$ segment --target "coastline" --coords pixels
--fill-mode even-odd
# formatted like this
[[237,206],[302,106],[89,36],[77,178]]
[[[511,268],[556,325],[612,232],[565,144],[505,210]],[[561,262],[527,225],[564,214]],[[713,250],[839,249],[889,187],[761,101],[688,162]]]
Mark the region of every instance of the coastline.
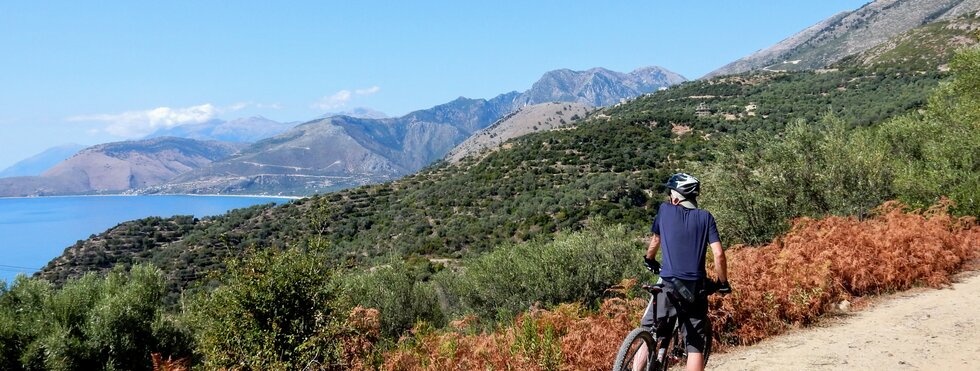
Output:
[[231,210],[260,205],[287,205],[299,197],[282,197],[265,195],[145,195],[162,197],[134,197],[143,195],[133,194],[91,194],[87,195],[65,195],[34,197],[10,197],[0,198],[0,236],[4,237],[0,245],[0,281],[12,282],[18,273],[29,275],[41,269],[52,260],[62,255],[65,249],[83,240],[102,233],[124,222],[151,217],[167,218],[178,215],[192,215],[196,218],[204,218],[226,214]]
[[229,197],[252,198],[286,199],[295,200],[306,198],[310,196],[286,196],[264,195],[234,194],[83,194],[79,195],[61,195],[39,196],[6,196],[0,197],[0,200],[5,199],[29,199],[52,198],[65,198],[88,197],[128,197],[151,196],[181,196],[204,197]]

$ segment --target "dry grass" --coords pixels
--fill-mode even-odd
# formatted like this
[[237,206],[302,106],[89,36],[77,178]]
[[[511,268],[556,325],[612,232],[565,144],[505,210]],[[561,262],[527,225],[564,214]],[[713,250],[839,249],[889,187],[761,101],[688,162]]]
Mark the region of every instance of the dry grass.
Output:
[[820,220],[798,219],[789,233],[764,247],[734,248],[729,252],[730,272],[735,294],[722,298],[712,297],[712,319],[725,344],[749,344],[785,330],[788,326],[808,324],[833,308],[836,303],[856,297],[907,289],[919,285],[938,287],[949,283],[951,275],[980,253],[980,229],[973,218],[953,218],[947,212],[950,203],[945,201],[928,210],[905,212],[899,203],[889,202],[879,208],[875,217],[861,221],[854,218],[830,217]]
[[190,370],[190,358],[183,358],[175,360],[170,357],[165,358],[159,353],[151,353],[152,365],[152,371],[186,371]]
[[491,333],[467,334],[468,329],[462,328],[453,331],[418,334],[410,339],[404,339],[400,348],[385,355],[383,370],[463,370],[482,369],[515,370],[601,370],[609,368],[623,335],[633,328],[637,323],[636,313],[642,311],[647,302],[643,299],[628,300],[616,298],[605,301],[598,313],[588,314],[577,304],[563,304],[552,310],[534,310],[518,318],[513,325]]
[[[856,297],[906,289],[919,285],[938,287],[950,283],[950,277],[980,253],[980,231],[974,218],[953,218],[946,212],[950,204],[946,201],[926,211],[905,211],[901,205],[892,201],[880,207],[875,216],[867,220],[839,217],[796,220],[790,233],[765,246],[732,248],[729,252],[730,274],[735,293],[726,297],[713,297],[711,314],[718,340],[725,344],[750,344],[794,326],[810,324],[840,301]],[[588,313],[576,304],[563,304],[551,310],[532,310],[508,326],[489,333],[479,333],[469,327],[474,318],[457,321],[451,330],[434,331],[417,328],[414,334],[401,340],[398,348],[383,355],[383,370],[458,370],[467,369],[530,370],[604,370],[610,367],[622,337],[635,326],[646,303],[644,298],[628,299],[614,298],[605,301],[597,313]]]

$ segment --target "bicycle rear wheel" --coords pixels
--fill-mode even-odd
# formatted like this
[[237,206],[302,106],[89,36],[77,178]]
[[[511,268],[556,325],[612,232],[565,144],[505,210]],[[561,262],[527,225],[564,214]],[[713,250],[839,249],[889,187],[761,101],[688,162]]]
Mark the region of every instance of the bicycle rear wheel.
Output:
[[646,357],[643,367],[644,371],[652,370],[651,365],[654,364],[652,354],[653,350],[656,349],[656,344],[650,332],[641,327],[635,329],[628,334],[620,347],[613,367],[613,371],[631,371],[635,360],[639,357]]

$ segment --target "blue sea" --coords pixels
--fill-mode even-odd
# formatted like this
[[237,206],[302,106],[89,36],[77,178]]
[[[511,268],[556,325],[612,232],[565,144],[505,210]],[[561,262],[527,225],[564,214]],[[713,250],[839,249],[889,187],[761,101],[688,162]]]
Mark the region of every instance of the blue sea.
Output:
[[286,202],[290,199],[260,197],[204,196],[80,196],[76,197],[8,198],[0,198],[0,279],[10,283],[18,273],[31,274],[62,253],[66,247],[125,221],[153,216],[193,215],[199,217],[222,214],[230,210],[260,204]]

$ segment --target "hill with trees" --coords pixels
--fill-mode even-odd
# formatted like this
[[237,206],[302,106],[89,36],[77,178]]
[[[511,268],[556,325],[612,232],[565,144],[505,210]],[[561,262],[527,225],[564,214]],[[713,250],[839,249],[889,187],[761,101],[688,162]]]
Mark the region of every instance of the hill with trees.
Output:
[[626,278],[655,278],[641,272],[642,237],[663,192],[657,185],[675,171],[698,173],[705,184],[700,204],[717,215],[719,231],[731,249],[733,296],[711,299],[718,345],[749,344],[796,326],[811,324],[841,300],[927,285],[938,287],[980,255],[976,217],[980,212],[980,49],[959,51],[948,63],[950,72],[892,69],[845,68],[819,71],[752,73],[685,83],[597,111],[573,126],[516,137],[485,156],[466,156],[457,163],[439,162],[398,180],[309,197],[279,206],[257,206],[210,218],[152,218],[127,222],[76,244],[32,278],[22,277],[0,288],[0,341],[0,367],[13,369],[147,366],[152,352],[215,368],[354,368],[437,369],[452,365],[481,368],[515,365],[529,369],[601,369],[609,366],[615,344],[643,309],[643,299]]
[[[127,223],[68,248],[63,258],[52,261],[38,276],[60,281],[88,270],[104,270],[118,263],[150,262],[166,270],[177,287],[185,287],[228,258],[252,247],[283,248],[318,235],[331,243],[333,259],[361,264],[392,256],[456,259],[488,251],[501,243],[526,241],[584,228],[592,217],[642,228],[659,199],[657,185],[669,174],[687,166],[687,161],[711,161],[721,138],[743,132],[777,135],[792,121],[817,122],[827,114],[834,114],[850,126],[859,127],[923,107],[928,93],[942,77],[940,72],[879,75],[860,68],[826,73],[805,72],[753,74],[686,83],[597,112],[570,129],[534,133],[511,140],[506,148],[481,157],[468,157],[455,164],[440,162],[399,180],[314,196],[277,207],[244,209],[222,216],[197,220],[162,242],[152,242],[156,227],[146,227],[147,221]],[[145,240],[133,251],[113,254],[109,251],[134,249],[132,240]],[[93,265],[91,255],[105,255],[100,265]],[[710,112],[698,115],[698,106]]]

